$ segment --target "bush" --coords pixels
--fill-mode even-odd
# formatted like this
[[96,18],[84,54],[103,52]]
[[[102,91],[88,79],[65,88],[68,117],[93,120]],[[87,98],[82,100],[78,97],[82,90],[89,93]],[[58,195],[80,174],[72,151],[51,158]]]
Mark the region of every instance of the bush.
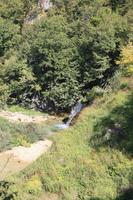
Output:
[[12,138],[11,144],[14,146],[19,146],[30,147],[29,139],[24,135],[16,135],[16,136]]
[[37,195],[41,192],[42,188],[42,184],[38,176],[35,175],[31,177],[25,184],[25,190],[29,193],[36,195]]
[[6,150],[18,145],[27,146],[29,146],[31,142],[32,143],[33,143],[39,140],[44,140],[49,133],[49,132],[54,131],[56,131],[52,122],[48,124],[38,124],[32,123],[28,124],[20,123],[12,123],[7,120],[0,117],[0,151]]
[[105,90],[103,88],[96,86],[94,88],[93,86],[93,90],[92,88],[89,92],[87,92],[85,99],[82,101],[85,101],[86,103],[86,101],[90,103],[92,103],[94,99],[98,97],[102,97],[105,92]]

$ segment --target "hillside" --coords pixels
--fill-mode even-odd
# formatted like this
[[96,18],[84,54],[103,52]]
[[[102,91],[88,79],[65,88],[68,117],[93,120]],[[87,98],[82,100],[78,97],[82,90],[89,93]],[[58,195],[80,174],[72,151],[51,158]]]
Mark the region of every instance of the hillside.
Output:
[[133,200],[133,0],[12,0],[0,0],[0,200]]
[[112,93],[100,98],[96,99],[92,105],[83,109],[75,125],[68,129],[59,133],[51,138],[54,143],[50,152],[40,158],[33,164],[20,174],[14,177],[8,178],[6,190],[7,196],[12,194],[13,195],[11,199],[22,199],[28,200],[33,199],[40,200],[51,199],[78,200],[82,199],[86,200],[90,199],[105,200],[114,200],[118,199],[123,200],[132,200],[132,192],[133,162],[132,158],[133,154],[133,127],[132,123],[133,109],[133,79],[127,79],[121,84],[127,86],[113,94]]

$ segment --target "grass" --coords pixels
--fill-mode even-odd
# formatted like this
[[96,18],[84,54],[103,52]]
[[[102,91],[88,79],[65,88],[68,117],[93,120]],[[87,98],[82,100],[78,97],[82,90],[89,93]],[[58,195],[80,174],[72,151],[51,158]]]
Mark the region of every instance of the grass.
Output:
[[5,151],[3,150],[11,149],[12,147],[21,145],[24,146],[29,146],[30,144],[39,140],[44,140],[51,132],[56,131],[54,127],[54,123],[56,122],[51,121],[46,122],[48,123],[41,123],[37,124],[33,123],[12,123],[5,119],[1,117],[0,118],[0,151]]
[[46,113],[38,111],[34,109],[28,109],[24,107],[17,105],[12,105],[13,106],[9,106],[7,109],[8,111],[13,112],[19,112],[27,115],[34,116],[46,115]]
[[[20,199],[31,200],[29,199],[40,200],[43,195],[48,192],[52,194],[57,194],[59,200],[133,200],[132,191],[133,169],[132,148],[133,134],[132,115],[133,117],[132,108],[133,108],[132,93],[131,89],[124,91],[120,91],[105,98],[98,99],[92,106],[86,108],[82,111],[76,124],[72,127],[59,133],[52,137],[54,144],[51,150],[48,154],[42,156],[35,162],[25,170],[18,175],[9,178],[7,184],[9,185],[6,189],[6,195],[12,191],[11,195],[14,195],[15,199],[22,200]],[[4,194],[5,187],[1,187],[1,194]],[[110,129],[112,133],[107,134]]]

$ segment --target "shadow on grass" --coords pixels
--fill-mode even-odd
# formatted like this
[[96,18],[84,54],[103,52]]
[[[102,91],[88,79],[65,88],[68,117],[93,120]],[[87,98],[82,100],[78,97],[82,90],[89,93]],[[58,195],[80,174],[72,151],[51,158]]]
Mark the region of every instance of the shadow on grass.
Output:
[[117,200],[133,200],[133,187],[128,188],[124,189],[121,193],[116,199]]
[[92,145],[96,148],[98,148],[101,146],[109,146],[112,148],[116,148],[121,150],[127,153],[131,156],[133,156],[133,92],[128,98],[128,99],[125,104],[121,105],[123,106],[118,106],[113,109],[109,114],[109,115],[105,117],[100,119],[100,120],[96,125],[94,129],[95,131],[95,135],[91,140]]
[[91,200],[102,200],[104,199],[98,198],[94,198],[96,197],[89,199]]

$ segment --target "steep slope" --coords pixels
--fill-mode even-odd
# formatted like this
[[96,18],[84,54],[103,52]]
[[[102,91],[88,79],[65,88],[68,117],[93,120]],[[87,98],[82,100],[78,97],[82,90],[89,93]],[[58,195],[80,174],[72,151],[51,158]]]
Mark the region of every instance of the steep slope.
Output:
[[[126,83],[122,84],[123,89],[115,93],[103,97],[96,100],[93,105],[85,108],[80,115],[75,125],[69,129],[63,131],[52,137],[54,144],[51,151],[48,154],[41,157],[31,166],[18,176],[13,178],[9,178],[7,183],[6,192],[13,191],[15,198],[13,199],[26,199],[45,200],[45,194],[49,191],[52,195],[57,194],[55,199],[72,200],[114,200],[118,199],[127,200],[132,200],[133,158],[133,127],[132,123],[133,111],[133,107],[132,78]],[[14,186],[15,183],[15,189],[13,190]],[[4,188],[2,194],[4,194]]]

